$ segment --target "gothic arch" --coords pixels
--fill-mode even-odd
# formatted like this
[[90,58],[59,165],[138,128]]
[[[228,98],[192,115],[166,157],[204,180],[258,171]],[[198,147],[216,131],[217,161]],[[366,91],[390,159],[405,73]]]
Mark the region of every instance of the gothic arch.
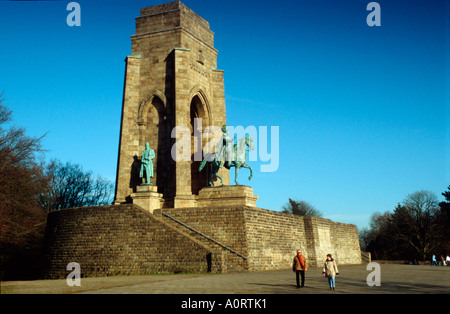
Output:
[[[200,189],[204,187],[208,186],[208,173],[209,169],[207,166],[201,173],[198,169],[200,165],[202,156],[202,149],[205,143],[199,142],[199,137],[203,138],[203,132],[206,127],[210,126],[212,120],[210,106],[207,98],[204,92],[199,86],[196,86],[191,90],[189,100],[190,98],[190,117],[191,139],[191,191],[193,195],[198,195]],[[194,123],[195,118],[201,118],[201,126]],[[197,130],[193,129],[197,126]]]
[[153,105],[153,101],[155,97],[159,98],[163,104],[162,108],[157,108],[158,112],[164,116],[166,116],[167,112],[167,99],[165,95],[161,91],[157,90],[153,90],[146,99],[142,100],[139,105],[138,113],[138,117],[137,121],[138,125],[145,124],[146,124],[147,118],[147,114],[150,108],[149,107]]
[[199,115],[202,117],[204,126],[211,126],[213,120],[212,117],[212,113],[209,101],[204,92],[202,88],[198,85],[196,85],[191,89],[189,98],[190,100],[190,105],[196,97],[199,99],[199,102],[196,102]]
[[152,179],[154,184],[158,187],[158,192],[163,193],[165,197],[171,192],[169,186],[169,175],[168,170],[170,167],[170,161],[168,156],[170,153],[170,124],[167,118],[167,100],[164,94],[157,90],[153,90],[146,99],[142,100],[138,108],[138,112],[137,123],[139,131],[139,156],[142,152],[146,142],[149,142],[151,148],[154,149],[156,155],[153,161],[154,175]]

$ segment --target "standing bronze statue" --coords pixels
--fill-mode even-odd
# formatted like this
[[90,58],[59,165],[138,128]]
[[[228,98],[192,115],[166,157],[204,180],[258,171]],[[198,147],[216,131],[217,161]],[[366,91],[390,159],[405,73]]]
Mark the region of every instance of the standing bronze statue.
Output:
[[154,185],[150,182],[150,178],[154,177],[153,176],[153,161],[152,161],[155,157],[155,153],[153,149],[151,149],[149,144],[148,141],[145,145],[145,149],[143,152],[141,159],[140,178],[145,178],[145,183],[140,184],[143,185]]

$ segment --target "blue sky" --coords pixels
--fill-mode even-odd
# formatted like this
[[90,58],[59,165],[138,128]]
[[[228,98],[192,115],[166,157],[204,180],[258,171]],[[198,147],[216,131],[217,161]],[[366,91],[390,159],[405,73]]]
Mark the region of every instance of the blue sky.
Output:
[[[259,172],[260,162],[250,162],[255,174],[250,184],[259,198],[257,206],[279,211],[289,197],[307,201],[332,220],[366,226],[372,213],[391,210],[410,193],[423,189],[431,190],[442,200],[442,194],[450,183],[450,79],[449,0],[413,1],[400,0],[378,1],[381,7],[381,27],[369,27],[366,23],[368,0],[281,0],[277,1],[255,0],[184,0],[185,4],[208,21],[215,36],[215,46],[218,50],[218,68],[224,70],[228,125],[278,126],[280,134],[279,167],[275,173]],[[0,87],[14,115],[14,123],[26,128],[29,135],[40,136],[48,132],[42,144],[49,150],[45,157],[81,164],[84,168],[115,182],[125,64],[124,58],[132,53],[130,36],[135,33],[135,19],[140,13],[140,8],[167,2],[150,0],[112,1],[81,1],[81,27],[69,27],[66,23],[68,1],[0,1]],[[239,178],[242,184],[248,184],[244,168]]]

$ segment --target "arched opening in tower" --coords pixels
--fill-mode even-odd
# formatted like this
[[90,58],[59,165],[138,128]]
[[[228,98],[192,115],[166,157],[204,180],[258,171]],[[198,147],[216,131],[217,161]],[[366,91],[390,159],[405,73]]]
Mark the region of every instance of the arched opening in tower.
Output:
[[208,123],[207,115],[204,109],[204,105],[198,94],[192,98],[190,109],[190,119],[191,141],[191,190],[193,195],[198,195],[200,189],[208,185],[208,177],[209,167],[205,167],[201,172],[198,169],[201,163],[203,156],[202,150],[203,144],[203,137],[202,139],[203,132]]

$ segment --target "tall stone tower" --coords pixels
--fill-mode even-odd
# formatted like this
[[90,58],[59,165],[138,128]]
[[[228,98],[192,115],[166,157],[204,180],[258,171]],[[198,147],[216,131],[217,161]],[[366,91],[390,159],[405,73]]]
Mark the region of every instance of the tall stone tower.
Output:
[[[136,34],[132,36],[132,55],[125,59],[126,65],[115,199],[116,204],[126,203],[139,198],[145,193],[151,193],[154,200],[162,205],[155,208],[196,207],[196,197],[201,189],[207,186],[208,170],[198,171],[200,161],[194,159],[194,155],[201,147],[195,134],[202,134],[206,127],[213,126],[220,127],[226,123],[223,71],[217,69],[217,51],[214,47],[214,36],[208,22],[178,1],[140,9],[142,14],[136,20]],[[191,133],[191,160],[174,161],[171,152],[177,148],[177,139],[173,133],[175,126],[188,127]],[[155,187],[141,187],[139,175],[140,157],[147,141],[157,156],[153,159],[154,175],[151,181]],[[220,174],[224,179],[224,184],[229,184],[229,173],[221,170]],[[201,124],[195,122],[195,118],[201,118]]]

